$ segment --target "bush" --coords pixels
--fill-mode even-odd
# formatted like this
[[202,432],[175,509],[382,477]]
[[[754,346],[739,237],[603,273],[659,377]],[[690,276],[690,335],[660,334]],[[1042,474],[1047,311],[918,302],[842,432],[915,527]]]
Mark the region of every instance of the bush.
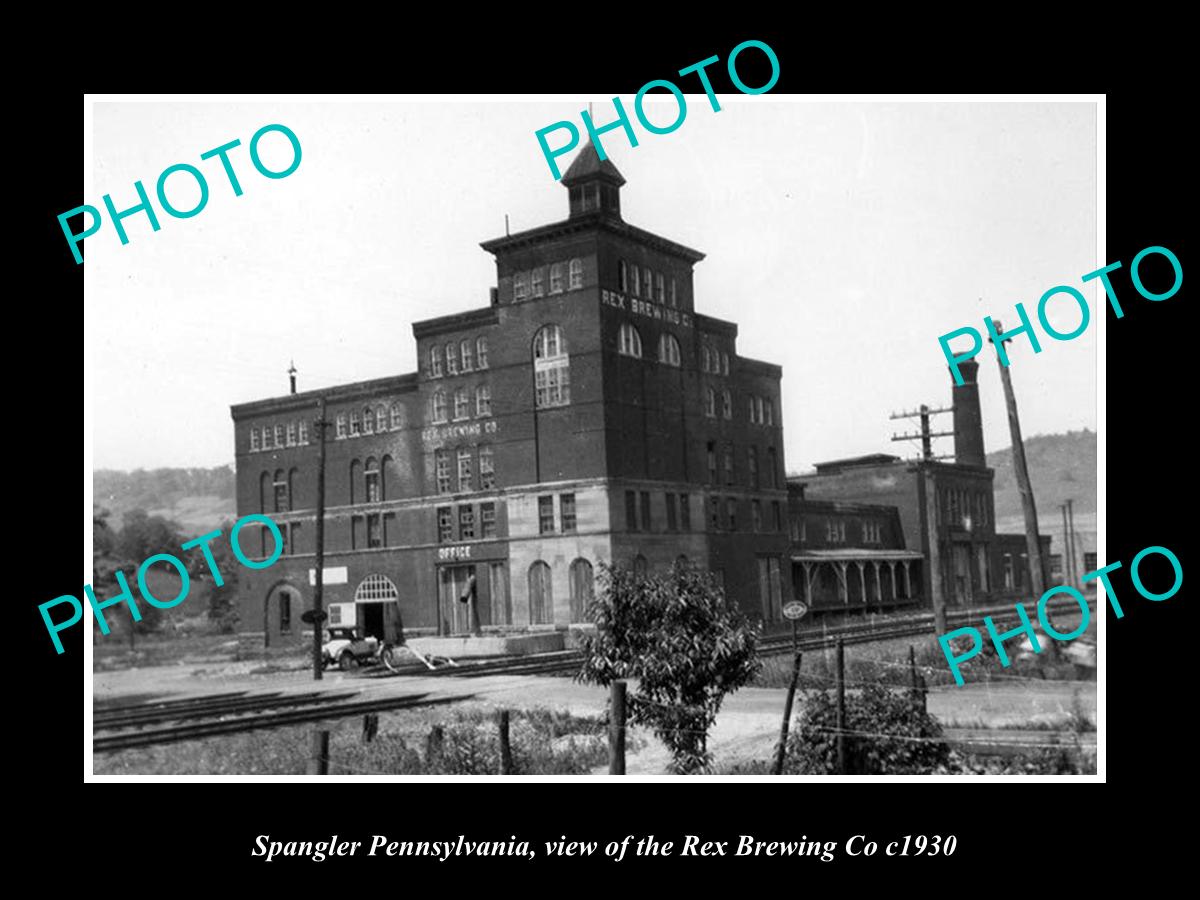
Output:
[[[858,774],[929,774],[950,762],[950,750],[937,719],[920,707],[908,693],[895,693],[877,685],[867,685],[860,692],[846,695],[846,731],[865,735],[859,740],[851,733],[845,736],[848,772]],[[837,749],[836,698],[827,690],[810,695],[794,732],[789,737],[785,768],[788,774],[839,774]]]

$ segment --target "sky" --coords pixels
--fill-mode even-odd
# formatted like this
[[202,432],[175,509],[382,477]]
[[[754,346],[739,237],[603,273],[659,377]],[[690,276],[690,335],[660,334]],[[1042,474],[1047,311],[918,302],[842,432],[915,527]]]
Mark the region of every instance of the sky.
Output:
[[[551,174],[533,134],[595,102],[596,122],[606,122],[612,100],[564,97],[537,101],[463,101],[453,98],[364,102],[99,102],[94,105],[92,206],[109,192],[118,211],[137,204],[136,179],[152,194],[160,172],[177,162],[196,165],[209,181],[209,204],[193,218],[171,219],[158,206],[159,232],[139,213],[124,220],[130,243],[122,246],[110,221],[84,243],[93,468],[208,467],[234,461],[231,405],[286,393],[289,362],[295,360],[301,391],[416,370],[411,322],[486,305],[496,278],[494,260],[478,243],[503,235],[507,213],[513,233],[567,217],[567,193]],[[604,135],[605,148],[626,179],[621,198],[625,221],[706,253],[695,269],[696,311],[738,323],[738,353],[783,365],[782,410],[788,471],[804,471],[820,460],[877,452],[911,456],[918,447],[889,440],[917,423],[888,420],[892,412],[949,405],[952,382],[937,337],[991,315],[1013,328],[1017,301],[1035,318],[1038,299],[1054,285],[1074,285],[1092,306],[1092,325],[1077,339],[1058,343],[1043,336],[1040,355],[1019,340],[1010,367],[1025,436],[1096,427],[1096,325],[1103,302],[1081,276],[1107,263],[1096,252],[1096,111],[1093,103],[814,103],[774,96],[720,96],[716,114],[702,95],[688,95],[688,116],[674,133],[654,136],[638,126],[636,149],[619,130]],[[297,171],[281,180],[260,177],[247,156],[251,135],[272,122],[287,125],[299,138],[303,156]],[[1011,444],[996,360],[989,349],[980,354],[980,390],[988,452]],[[235,139],[242,144],[229,154],[244,192],[236,198],[217,160],[200,161],[200,154]],[[286,138],[271,133],[260,144],[264,165],[282,170],[292,158]],[[168,198],[181,209],[195,205],[199,190],[185,173],[168,180]],[[1049,306],[1051,324],[1066,332],[1079,323],[1079,310],[1061,297]],[[676,107],[647,103],[650,121],[669,123]],[[950,416],[935,417],[936,430],[950,430]],[[952,439],[941,439],[936,451],[952,453]]]

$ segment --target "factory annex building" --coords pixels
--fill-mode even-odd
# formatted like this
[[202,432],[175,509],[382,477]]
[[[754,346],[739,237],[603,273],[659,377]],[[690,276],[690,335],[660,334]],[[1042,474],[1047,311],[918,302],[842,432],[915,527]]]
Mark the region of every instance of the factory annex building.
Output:
[[[354,624],[380,636],[393,633],[398,615],[407,634],[454,634],[468,631],[468,605],[458,602],[473,575],[482,626],[559,629],[585,621],[599,560],[659,573],[678,561],[712,570],[741,606],[772,621],[791,596],[790,536],[780,408],[781,367],[737,354],[737,324],[703,315],[694,308],[693,267],[704,254],[624,222],[620,212],[621,173],[588,144],[561,179],[569,194],[568,219],[483,243],[497,261],[497,284],[486,307],[415,323],[419,372],[234,406],[238,515],[264,511],[280,524],[285,555],[269,568],[249,575],[240,587],[242,630],[263,630],[268,644],[301,639],[300,612],[312,605],[317,467],[316,407],[320,396],[327,401],[325,589],[331,624]],[[269,556],[274,542],[266,530],[248,553]]]

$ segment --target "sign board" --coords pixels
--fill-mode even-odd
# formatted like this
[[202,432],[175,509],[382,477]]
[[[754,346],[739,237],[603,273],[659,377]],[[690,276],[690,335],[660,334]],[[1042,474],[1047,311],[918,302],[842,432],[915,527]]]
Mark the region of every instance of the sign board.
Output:
[[[325,567],[323,570],[323,585],[339,585],[348,583],[348,568],[344,566],[339,567]],[[315,569],[309,569],[309,580],[310,586],[315,586]]]
[[306,624],[318,624],[325,621],[327,615],[324,611],[318,612],[312,609],[308,609],[303,612],[300,617],[302,622]]
[[808,612],[808,608],[802,601],[792,601],[782,607],[782,612],[785,617],[790,620],[796,620],[801,618]]

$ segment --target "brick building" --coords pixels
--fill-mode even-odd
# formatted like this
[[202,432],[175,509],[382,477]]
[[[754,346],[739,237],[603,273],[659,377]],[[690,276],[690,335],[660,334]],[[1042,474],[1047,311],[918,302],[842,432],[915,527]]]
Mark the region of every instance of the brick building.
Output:
[[[301,639],[300,611],[312,604],[317,460],[315,421],[318,398],[327,402],[325,592],[331,624],[357,623],[370,633],[389,634],[401,617],[407,634],[455,634],[468,630],[467,607],[458,601],[473,577],[483,628],[565,629],[583,620],[599,560],[658,572],[681,560],[715,571],[734,602],[772,622],[792,595],[790,517],[780,413],[780,366],[739,356],[736,324],[697,313],[691,275],[704,254],[624,222],[619,208],[623,176],[588,144],[563,175],[570,215],[562,221],[482,243],[495,258],[498,278],[486,307],[412,324],[420,368],[415,373],[234,405],[238,514],[265,512],[282,528],[285,555],[269,568],[247,574],[240,587],[243,630],[262,633],[268,644]],[[251,555],[269,556],[274,542],[266,530]]]

